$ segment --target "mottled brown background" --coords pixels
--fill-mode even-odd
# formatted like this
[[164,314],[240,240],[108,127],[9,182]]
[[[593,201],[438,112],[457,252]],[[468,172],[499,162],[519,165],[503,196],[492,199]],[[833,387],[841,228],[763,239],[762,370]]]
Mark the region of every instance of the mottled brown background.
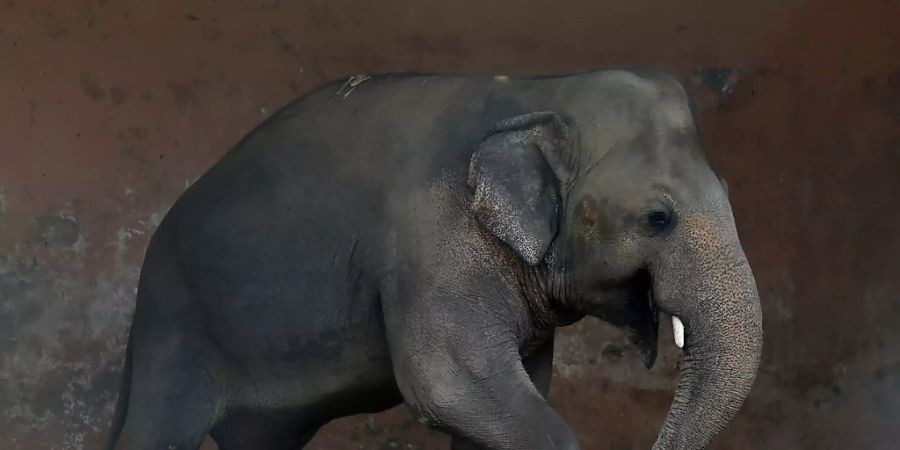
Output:
[[[738,225],[764,301],[766,344],[762,371],[747,405],[713,447],[798,449],[896,448],[900,399],[900,83],[900,1],[668,1],[335,1],[221,0],[217,1],[3,0],[0,4],[0,446],[7,449],[97,449],[108,427],[142,252],[157,222],[183,189],[251,128],[288,101],[324,81],[350,74],[398,70],[505,73],[556,73],[621,64],[663,64],[680,74],[695,95],[708,152],[729,181]],[[551,400],[575,428],[586,449],[648,449],[671,400],[677,355],[666,334],[661,358],[652,372],[643,369],[635,352],[615,330],[591,320],[562,331]],[[325,427],[310,446],[315,449],[408,448],[447,449],[448,439],[417,424],[400,408],[385,414],[344,419]]]

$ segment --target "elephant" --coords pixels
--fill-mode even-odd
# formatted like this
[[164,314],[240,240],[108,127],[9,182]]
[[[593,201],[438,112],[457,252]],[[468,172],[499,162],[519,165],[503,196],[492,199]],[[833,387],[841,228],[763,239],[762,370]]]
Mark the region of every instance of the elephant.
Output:
[[141,270],[109,449],[197,449],[208,435],[224,450],[302,448],[322,425],[340,416],[381,411],[404,402],[420,420],[453,436],[453,449],[579,449],[578,437],[546,399],[551,376],[555,330],[590,315],[620,328],[634,344],[648,368],[655,362],[660,319],[670,320],[681,355],[679,384],[653,449],[704,448],[732,420],[751,390],[762,353],[761,307],[755,280],[738,235],[725,183],[707,160],[686,89],[678,78],[663,68],[611,68],[553,76],[390,74],[350,77],[313,90],[264,120],[178,198],[149,241]]

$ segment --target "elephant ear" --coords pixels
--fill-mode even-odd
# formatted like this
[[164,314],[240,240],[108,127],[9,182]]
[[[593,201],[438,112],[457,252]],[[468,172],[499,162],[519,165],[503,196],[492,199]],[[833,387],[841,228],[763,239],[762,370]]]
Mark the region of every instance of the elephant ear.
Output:
[[499,122],[493,131],[479,144],[470,161],[468,184],[474,191],[471,209],[484,227],[514,250],[522,259],[532,266],[539,265],[557,232],[561,200],[560,187],[569,181],[568,161],[572,151],[571,128],[554,112],[538,112],[515,117]]

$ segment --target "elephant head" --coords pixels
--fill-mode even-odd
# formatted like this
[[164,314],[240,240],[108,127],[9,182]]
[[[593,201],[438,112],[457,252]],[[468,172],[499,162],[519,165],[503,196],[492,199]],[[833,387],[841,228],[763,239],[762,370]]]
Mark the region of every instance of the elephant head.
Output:
[[738,238],[724,182],[716,175],[704,155],[685,91],[679,83],[665,74],[615,71],[602,73],[562,89],[559,110],[526,114],[501,121],[479,146],[471,161],[468,181],[474,192],[471,208],[482,225],[517,254],[540,295],[557,308],[593,316],[623,327],[638,345],[649,368],[656,355],[657,315],[661,312],[671,317],[676,345],[682,349],[681,374],[674,400],[654,447],[660,449],[703,448],[733,418],[751,389],[760,359],[762,343],[761,309],[754,278]]

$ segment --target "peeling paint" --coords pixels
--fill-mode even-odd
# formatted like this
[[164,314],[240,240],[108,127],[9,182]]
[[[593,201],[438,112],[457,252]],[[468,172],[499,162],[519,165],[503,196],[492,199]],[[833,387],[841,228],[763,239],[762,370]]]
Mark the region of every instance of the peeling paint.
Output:
[[[729,68],[704,68],[696,70],[688,81],[688,87],[696,93],[705,90],[711,93],[713,97],[712,101],[716,108],[721,107],[727,103],[739,84],[747,82],[750,74],[745,70]],[[700,108],[705,107],[701,103]]]
[[95,286],[74,281],[59,270],[44,266],[27,257],[26,247],[20,253],[4,257],[0,263],[4,276],[0,278],[0,338],[0,405],[8,405],[0,410],[0,428],[22,440],[45,432],[60,419],[67,423],[59,441],[46,447],[52,449],[80,449],[106,429],[114,398],[115,376],[119,369],[124,338],[121,333],[130,315],[133,299],[128,289],[122,287],[136,282],[137,266],[133,266],[123,279],[109,280],[101,277]]
[[84,243],[84,238],[81,225],[75,218],[62,212],[59,212],[38,217],[34,220],[32,232],[32,242],[41,242],[44,246],[54,249],[66,247],[83,247]]

